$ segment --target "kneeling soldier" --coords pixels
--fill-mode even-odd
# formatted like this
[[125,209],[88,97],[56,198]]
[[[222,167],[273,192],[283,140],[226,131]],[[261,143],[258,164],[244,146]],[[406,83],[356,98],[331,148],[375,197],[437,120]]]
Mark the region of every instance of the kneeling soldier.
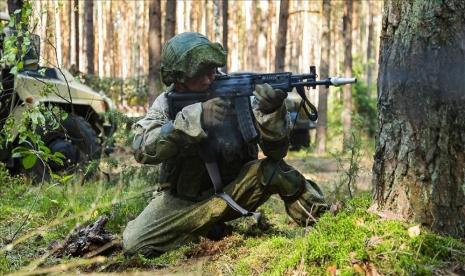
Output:
[[[162,164],[159,181],[162,189],[137,218],[129,222],[123,234],[123,247],[127,255],[138,253],[148,256],[155,256],[180,246],[201,235],[215,239],[222,237],[226,222],[241,217],[239,209],[253,212],[273,194],[279,194],[285,205],[287,213],[300,225],[312,223],[328,206],[319,187],[283,161],[288,149],[289,120],[284,101],[288,94],[280,90],[274,90],[267,84],[257,85],[252,106],[259,135],[258,142],[247,142],[243,140],[238,127],[234,106],[226,99],[216,98],[186,106],[170,118],[169,104],[166,96],[168,92],[182,93],[191,92],[206,93],[214,80],[218,68],[226,64],[226,53],[220,44],[211,42],[203,35],[196,33],[182,33],[172,38],[163,47],[161,61],[161,73],[163,82],[168,86],[167,90],[157,97],[146,116],[135,124],[134,148],[136,161],[146,164]],[[205,164],[205,150],[215,153],[216,161],[213,168]],[[224,183],[221,189],[227,197],[214,196],[220,187],[214,187],[215,182]],[[258,160],[258,144],[267,158]]]

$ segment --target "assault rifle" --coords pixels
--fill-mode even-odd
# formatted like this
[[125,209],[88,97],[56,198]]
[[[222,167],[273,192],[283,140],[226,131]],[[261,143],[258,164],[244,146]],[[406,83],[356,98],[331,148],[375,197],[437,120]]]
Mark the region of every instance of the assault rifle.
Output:
[[315,89],[317,85],[332,86],[338,86],[347,84],[356,83],[357,78],[337,77],[333,77],[323,80],[316,80],[317,76],[315,66],[310,66],[310,74],[294,74],[290,72],[274,73],[239,73],[218,75],[212,83],[209,90],[205,93],[195,92],[185,92],[179,93],[175,91],[170,92],[166,95],[169,103],[169,116],[174,119],[177,113],[183,108],[188,105],[199,102],[203,102],[216,97],[228,98],[231,99],[236,111],[239,127],[244,140],[248,142],[255,140],[258,136],[253,117],[250,98],[255,90],[255,85],[267,83],[274,89],[280,89],[286,92],[292,92],[294,87],[302,99],[302,108],[310,120],[316,121],[318,117],[317,111],[314,105],[310,103],[305,93],[305,87]]

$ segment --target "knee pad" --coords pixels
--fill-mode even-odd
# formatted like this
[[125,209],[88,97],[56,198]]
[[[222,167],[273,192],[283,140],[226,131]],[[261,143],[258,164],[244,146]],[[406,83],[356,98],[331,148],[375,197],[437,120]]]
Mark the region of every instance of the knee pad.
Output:
[[302,174],[298,171],[284,162],[283,160],[277,161],[270,159],[263,160],[258,173],[261,184],[265,186],[269,186],[268,188],[271,193],[278,193],[284,201],[289,201],[299,196],[304,191],[306,180]]

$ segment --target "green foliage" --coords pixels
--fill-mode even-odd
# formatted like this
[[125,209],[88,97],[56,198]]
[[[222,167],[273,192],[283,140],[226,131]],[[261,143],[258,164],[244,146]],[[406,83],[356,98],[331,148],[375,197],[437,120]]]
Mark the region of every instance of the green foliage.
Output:
[[[77,224],[92,222],[101,215],[105,215],[110,218],[106,228],[113,233],[120,234],[129,220],[133,219],[146,205],[153,191],[153,180],[146,177],[148,171],[138,172],[136,168],[131,166],[123,167],[118,180],[113,183],[97,181],[83,185],[76,175],[53,178],[51,182],[46,182],[38,186],[34,186],[20,178],[10,176],[4,167],[0,165],[0,182],[3,183],[0,192],[1,203],[0,214],[0,274],[15,271],[24,267],[48,252],[47,248],[51,243],[63,240]],[[51,265],[64,261],[53,258],[47,258],[46,264]],[[124,174],[131,174],[131,177],[123,177]],[[154,177],[153,173],[149,176]]]
[[12,158],[21,158],[22,165],[26,169],[32,168],[39,159],[44,164],[50,161],[55,162],[59,164],[63,164],[64,155],[59,152],[52,153],[50,149],[44,143],[38,131],[43,132],[49,131],[58,128],[62,119],[66,118],[67,115],[57,107],[48,106],[41,104],[37,106],[29,106],[23,111],[20,122],[14,119],[18,119],[13,116],[8,117],[0,133],[0,137],[1,145],[5,145],[17,141],[18,146],[13,149],[12,154]]
[[340,154],[336,153],[332,154],[338,165],[338,170],[342,172],[341,176],[337,183],[335,183],[334,195],[333,195],[336,200],[344,200],[347,198],[347,194],[351,199],[353,196],[354,190],[356,186],[355,184],[361,168],[360,164],[362,156],[362,141],[360,131],[353,129],[351,131],[351,140],[352,141],[348,142],[346,156],[347,154],[348,160],[347,159],[348,167],[344,171],[344,159]]
[[106,95],[110,97],[115,103],[119,103],[124,99],[130,105],[135,106],[139,105],[142,106],[146,104],[148,99],[148,84],[147,76],[142,76],[127,78],[126,79],[113,77],[109,77],[99,78],[98,76],[90,75],[85,75],[82,80],[88,85],[97,91],[104,91]]
[[[359,135],[362,139],[361,142],[364,147],[373,148],[372,141],[377,130],[377,107],[376,96],[374,87],[368,87],[363,78],[364,65],[360,58],[355,57],[353,64],[353,76],[357,78],[357,83],[351,86],[352,92],[352,100],[353,104],[352,111],[352,122],[353,128]],[[341,119],[343,107],[342,94],[342,87],[339,87],[330,89],[335,96],[329,98],[328,119],[328,139],[329,145],[340,145],[342,138],[343,127]]]
[[342,127],[342,123],[341,119],[343,106],[342,97],[338,97],[342,94],[342,87],[337,87],[331,90],[335,96],[329,99],[328,118],[328,140],[331,141],[338,137],[342,136],[343,129]]
[[373,91],[372,87],[368,87],[368,86],[364,81],[362,77],[362,73],[365,68],[363,63],[360,58],[355,58],[353,68],[353,75],[357,77],[357,82],[354,86],[352,90],[355,118],[356,126],[360,129],[364,130],[365,134],[372,138],[373,138],[376,132],[377,128],[377,110],[376,95],[371,91]]
[[120,111],[116,110],[112,110],[109,112],[107,112],[105,116],[108,116],[113,123],[117,126],[117,129],[113,136],[108,139],[108,143],[112,143],[115,142],[121,145],[130,146],[132,143],[134,133],[131,131],[133,125],[139,118],[132,117],[128,117],[127,115]]
[[[4,40],[3,51],[3,55],[0,60],[1,67],[9,66],[11,74],[16,75],[24,66],[23,60],[30,48],[31,44],[31,40],[29,28],[29,23],[31,22],[32,10],[32,4],[28,1],[24,1],[22,9],[16,10],[10,18],[8,25],[9,31]],[[0,31],[4,33],[4,26],[0,30]]]

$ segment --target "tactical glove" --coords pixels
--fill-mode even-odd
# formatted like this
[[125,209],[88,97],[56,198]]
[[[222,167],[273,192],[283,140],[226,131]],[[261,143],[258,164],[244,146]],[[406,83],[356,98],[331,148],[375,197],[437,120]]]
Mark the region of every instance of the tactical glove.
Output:
[[228,106],[226,101],[218,97],[209,100],[203,103],[202,104],[202,114],[201,118],[202,122],[202,127],[207,131],[212,128],[216,127],[222,124],[225,118],[226,114],[226,109]]
[[257,101],[258,109],[265,114],[271,113],[275,111],[282,105],[284,100],[287,96],[287,93],[279,89],[274,89],[268,84],[266,83],[262,85],[256,85],[256,89],[253,93]]

